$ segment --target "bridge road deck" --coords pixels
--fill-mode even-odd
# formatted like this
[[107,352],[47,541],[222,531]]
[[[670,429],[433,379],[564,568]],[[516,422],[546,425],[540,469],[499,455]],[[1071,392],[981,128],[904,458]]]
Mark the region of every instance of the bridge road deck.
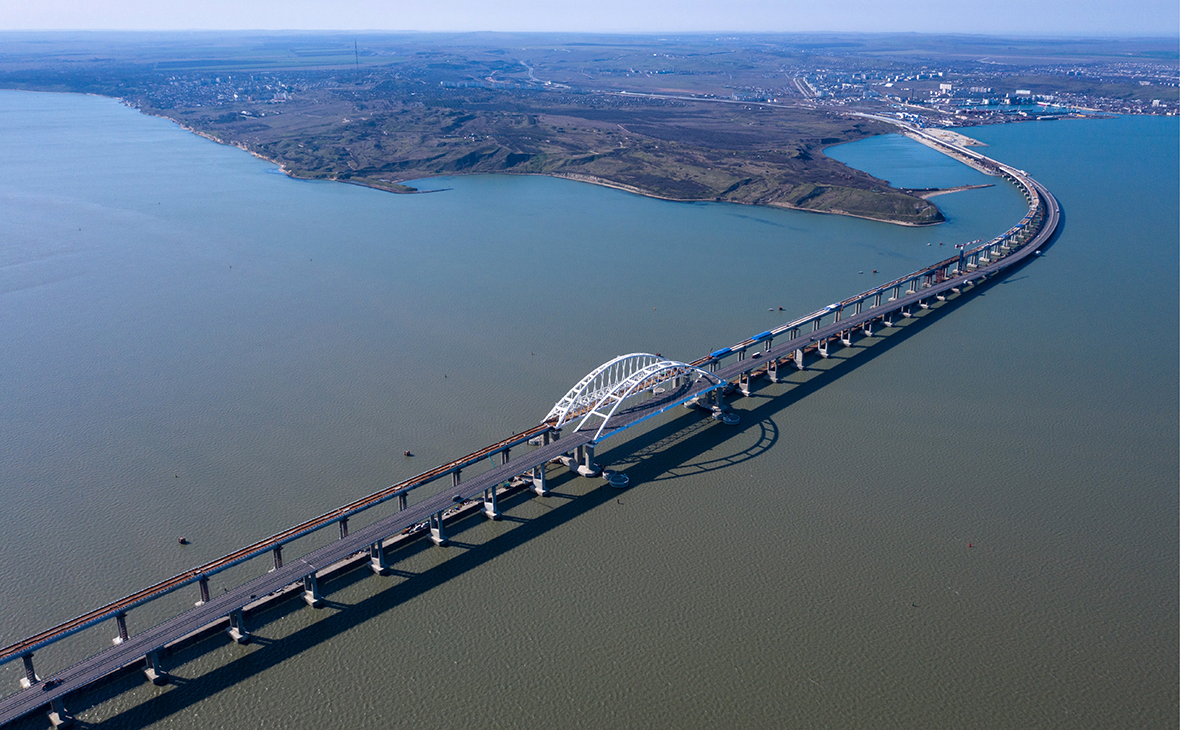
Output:
[[[227,592],[55,674],[59,684],[45,692],[35,685],[0,700],[0,726],[22,717],[127,666],[144,663],[146,656],[174,641],[226,617],[263,596],[277,592],[337,562],[366,550],[368,546],[422,523],[455,505],[455,498],[468,499],[511,479],[592,441],[593,428],[587,427],[426,499]],[[1023,260],[1050,240],[1059,222],[1059,204],[1043,186],[1029,179],[1045,203],[1045,218],[1040,231],[1022,247],[985,266],[899,298],[883,306],[872,308],[771,348],[759,359],[744,359],[716,371],[718,377],[729,380],[758,368],[770,359],[779,358],[894,311],[908,307],[946,291],[986,277]],[[611,423],[615,425],[603,438],[704,391],[711,386],[702,379],[617,413]]]

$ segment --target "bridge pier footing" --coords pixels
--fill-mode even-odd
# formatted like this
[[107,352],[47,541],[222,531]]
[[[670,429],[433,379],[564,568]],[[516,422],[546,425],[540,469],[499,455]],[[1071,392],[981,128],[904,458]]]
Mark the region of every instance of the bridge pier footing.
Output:
[[208,576],[202,576],[198,581],[200,593],[200,600],[194,604],[196,607],[202,606],[210,600]]
[[128,640],[129,634],[126,621],[127,621],[127,616],[125,612],[120,612],[115,615],[117,627],[118,635],[112,639],[112,643],[117,646]]
[[598,477],[602,472],[601,467],[594,463],[594,443],[590,442],[578,448],[578,455],[576,473],[584,477]]
[[239,644],[247,644],[250,640],[250,634],[246,627],[244,615],[242,609],[237,609],[229,614],[230,626],[228,633],[233,640]]
[[379,541],[369,546],[370,561],[369,566],[373,573],[380,576],[388,575],[390,571],[382,542]]
[[159,657],[159,650],[154,650],[145,657],[145,666],[144,673],[148,680],[157,686],[162,686],[168,683],[169,679],[169,675],[162,667]]
[[35,672],[32,658],[34,654],[30,653],[21,656],[25,676],[20,679],[19,683],[21,687],[27,689],[40,682],[40,678]]
[[804,352],[804,348],[798,348],[794,354],[794,363],[797,369],[801,371],[806,369],[805,363]]
[[534,493],[539,496],[546,496],[550,493],[547,487],[547,479],[544,464],[533,469],[531,477],[531,488]]
[[51,701],[50,705],[51,709],[47,716],[54,728],[68,728],[73,726],[75,719],[66,709],[62,699],[60,698]]
[[488,519],[497,520],[501,519],[501,514],[498,510],[497,489],[495,485],[483,491],[483,513]]
[[431,515],[429,519],[429,525],[431,540],[439,547],[448,545],[448,539],[445,534],[442,517],[442,513],[438,512]]
[[303,599],[310,607],[318,609],[322,607],[324,602],[322,596],[319,591],[317,577],[315,571],[309,575],[304,577],[303,581],[304,585],[304,589]]
[[767,374],[768,380],[772,383],[779,383],[778,370],[779,362],[778,358],[773,358],[768,362],[767,369]]

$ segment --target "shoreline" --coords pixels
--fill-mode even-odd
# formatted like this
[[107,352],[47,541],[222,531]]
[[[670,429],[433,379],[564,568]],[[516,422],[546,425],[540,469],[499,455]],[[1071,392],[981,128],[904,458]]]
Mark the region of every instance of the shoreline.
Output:
[[964,191],[993,187],[995,184],[975,184],[971,185],[964,185],[947,188],[929,189],[918,189],[910,190],[911,193],[923,199],[927,199],[938,196],[948,194]]
[[[659,200],[687,203],[718,202],[757,207],[777,208],[826,215],[837,215],[907,227],[925,227],[938,225],[944,221],[928,223],[914,223],[852,213],[838,209],[820,210],[805,208],[779,202],[760,204],[702,198],[676,198],[665,196],[633,186],[608,180],[594,176],[575,173],[522,173],[500,172],[479,174],[529,175],[549,177],[597,185]],[[236,147],[259,159],[274,165],[290,179],[306,181],[318,180],[350,184],[396,194],[420,194],[434,191],[423,191],[400,182],[392,182],[387,184],[406,187],[402,190],[392,189],[360,180],[331,177],[323,178],[312,178],[300,176],[278,161],[250,149],[242,143],[225,141],[209,133],[198,130],[171,117],[146,111],[121,99],[116,100],[144,114],[168,120],[186,131],[219,144]],[[453,173],[437,177],[461,177],[472,173]],[[413,179],[431,179],[425,177]]]

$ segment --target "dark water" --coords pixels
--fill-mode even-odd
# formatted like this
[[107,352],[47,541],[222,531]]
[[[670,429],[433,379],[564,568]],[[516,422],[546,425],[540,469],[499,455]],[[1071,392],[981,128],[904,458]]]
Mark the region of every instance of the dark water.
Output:
[[[1060,240],[1039,260],[965,300],[737,403],[745,418],[735,430],[686,412],[600,451],[600,462],[627,469],[635,486],[620,494],[588,479],[555,479],[555,497],[515,503],[502,523],[471,523],[450,549],[420,549],[397,564],[403,575],[337,584],[327,610],[291,609],[268,617],[255,645],[213,648],[170,659],[177,685],[74,699],[79,718],[111,727],[1173,727],[1177,724],[1178,222],[1176,120],[1120,119],[974,129],[992,156],[1027,170],[1057,194],[1067,215]],[[1007,185],[937,197],[950,222],[931,230],[732,205],[667,203],[548,178],[484,177],[433,181],[442,193],[401,197],[345,185],[293,182],[241,151],[218,146],[101,98],[2,92],[0,98],[0,509],[1,642],[6,643],[532,424],[584,373],[616,354],[639,350],[689,360],[865,287],[943,256],[937,246],[999,234],[1023,215],[1023,200]],[[830,154],[903,186],[932,188],[994,181],[898,136],[841,146]],[[106,646],[114,627],[101,627],[37,654],[45,674]],[[131,613],[133,632],[194,600],[186,594]],[[0,682],[15,689],[19,665],[0,667]]]

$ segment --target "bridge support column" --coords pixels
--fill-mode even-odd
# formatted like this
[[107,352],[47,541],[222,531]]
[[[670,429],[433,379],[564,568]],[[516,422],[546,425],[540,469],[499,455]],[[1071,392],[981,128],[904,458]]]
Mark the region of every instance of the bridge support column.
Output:
[[818,318],[812,321],[812,331],[819,331],[821,324]]
[[239,608],[229,614],[230,623],[230,627],[228,631],[229,636],[238,644],[247,644],[250,640],[250,634],[246,626],[243,610]]
[[539,496],[547,496],[549,492],[547,485],[546,473],[544,465],[533,468],[531,480],[532,484],[531,488],[533,492]]
[[404,511],[408,506],[408,493],[404,492],[399,494],[398,495],[398,505],[399,511]]
[[924,309],[928,309],[930,305],[929,304],[927,300],[923,299],[919,300],[918,304],[919,308]]
[[429,519],[429,527],[432,541],[439,546],[444,546],[448,544],[448,539],[445,534],[442,516],[442,512],[438,512],[431,515]]
[[880,307],[882,300],[883,293],[879,292],[874,295],[874,302],[872,307]]
[[747,372],[739,375],[738,382],[738,386],[739,390],[744,396],[749,397],[750,395],[750,374]]
[[273,550],[273,558],[274,570],[282,568],[283,564],[282,549],[282,545],[277,545]]
[[912,317],[911,308],[909,307],[903,307],[900,311],[902,318],[908,318]]
[[452,486],[457,487],[461,484],[461,470],[457,469],[451,473],[452,479]]
[[304,577],[303,581],[305,590],[304,589],[303,599],[311,608],[321,608],[324,602],[322,596],[319,591],[317,577],[315,571],[309,575]]
[[389,574],[390,570],[385,553],[382,542],[379,541],[369,546],[370,563],[369,566],[373,573],[380,576],[384,576]]
[[340,539],[344,539],[348,537],[349,533],[348,526],[348,520],[346,516],[339,521],[339,525]]
[[200,593],[200,600],[195,605],[199,607],[207,603],[210,599],[208,577],[203,575],[198,581]]
[[600,475],[602,471],[601,467],[594,463],[594,442],[590,442],[581,447],[581,462],[577,469],[578,474],[585,477],[596,477]]
[[40,682],[40,678],[35,672],[32,658],[34,654],[30,653],[21,656],[25,676],[19,680],[20,687],[27,689]]
[[502,514],[498,511],[497,488],[495,485],[483,491],[483,514],[488,518],[494,520],[499,520]]
[[117,646],[128,640],[129,636],[126,620],[127,616],[125,612],[120,612],[115,615],[118,634],[112,641],[113,644]]
[[846,347],[850,347],[852,344],[852,328],[842,331],[840,334],[840,339],[842,344]]
[[779,359],[777,358],[771,358],[767,365],[767,374],[768,380],[772,383],[778,383],[779,381],[778,373]]
[[161,667],[159,656],[159,650],[152,650],[145,658],[145,665],[144,674],[154,685],[161,686],[167,684],[169,680],[169,674]]
[[804,353],[804,348],[800,348],[795,351],[793,360],[796,367],[799,371],[805,370]]
[[48,718],[54,728],[70,728],[76,719],[67,711],[61,698],[58,698],[51,701],[50,705],[51,709],[48,714]]
[[873,335],[872,329],[873,319],[865,322],[862,326],[862,330],[863,334],[867,337],[872,337]]
[[817,353],[823,358],[829,358],[828,345],[828,338],[824,337],[817,344]]
[[895,312],[891,311],[882,317],[882,322],[885,327],[890,328],[894,327],[894,316]]

